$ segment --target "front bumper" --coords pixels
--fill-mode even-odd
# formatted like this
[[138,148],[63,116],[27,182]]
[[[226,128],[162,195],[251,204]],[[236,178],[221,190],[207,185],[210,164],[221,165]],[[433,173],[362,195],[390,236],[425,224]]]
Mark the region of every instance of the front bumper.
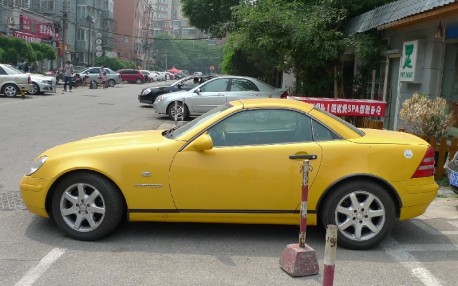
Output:
[[23,201],[29,211],[40,216],[45,217],[50,217],[46,210],[46,201],[48,190],[52,182],[48,179],[34,178],[30,176],[24,176],[20,183],[20,190]]

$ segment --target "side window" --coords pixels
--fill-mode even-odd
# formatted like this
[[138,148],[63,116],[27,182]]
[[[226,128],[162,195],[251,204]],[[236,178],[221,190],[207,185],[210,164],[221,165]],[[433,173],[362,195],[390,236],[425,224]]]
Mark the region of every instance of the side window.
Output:
[[208,83],[204,85],[200,88],[201,92],[220,92],[227,91],[228,83],[229,83],[229,79],[228,79],[222,78],[224,79],[217,79]]
[[89,70],[89,73],[94,73],[98,74],[100,69],[98,68],[93,68]]
[[240,112],[220,122],[208,130],[208,134],[212,137],[213,143],[215,147],[228,146],[257,145],[285,144],[299,142],[308,142],[312,141],[312,134],[311,119],[306,115],[291,110],[273,109],[268,110],[254,109]]
[[0,68],[0,75],[7,75],[7,74],[3,68],[1,66]]
[[231,91],[259,91],[258,87],[251,81],[246,79],[232,79],[231,84]]
[[314,140],[317,141],[328,141],[336,139],[336,136],[333,134],[334,133],[325,127],[320,123],[314,120],[312,120],[313,136]]

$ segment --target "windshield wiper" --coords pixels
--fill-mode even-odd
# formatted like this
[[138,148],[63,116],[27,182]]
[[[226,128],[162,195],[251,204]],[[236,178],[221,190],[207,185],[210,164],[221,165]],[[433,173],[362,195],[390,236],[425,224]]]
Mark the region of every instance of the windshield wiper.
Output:
[[164,136],[168,138],[171,138],[172,136],[173,131],[177,129],[179,127],[177,126],[174,127],[169,129],[165,131]]

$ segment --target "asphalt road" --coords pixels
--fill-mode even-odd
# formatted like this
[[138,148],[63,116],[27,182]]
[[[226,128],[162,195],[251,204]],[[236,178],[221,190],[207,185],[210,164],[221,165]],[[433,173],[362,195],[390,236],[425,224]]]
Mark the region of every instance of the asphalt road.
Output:
[[[138,103],[137,94],[145,85],[120,85],[106,90],[91,90],[86,87],[76,89],[72,92],[22,98],[0,98],[0,217],[0,285],[245,285],[322,285],[325,232],[319,228],[311,227],[307,228],[307,244],[315,249],[320,267],[320,274],[293,279],[279,267],[279,259],[286,244],[297,243],[298,226],[283,226],[161,223],[125,223],[109,237],[97,242],[80,242],[65,237],[50,220],[35,216],[24,210],[17,188],[22,175],[36,156],[45,149],[58,144],[90,136],[114,132],[155,129],[174,124],[165,117],[159,116],[149,107]],[[338,248],[334,285],[457,285],[458,237],[458,198],[444,190],[424,215],[416,219],[398,223],[390,237],[378,248],[367,251],[352,251]]]

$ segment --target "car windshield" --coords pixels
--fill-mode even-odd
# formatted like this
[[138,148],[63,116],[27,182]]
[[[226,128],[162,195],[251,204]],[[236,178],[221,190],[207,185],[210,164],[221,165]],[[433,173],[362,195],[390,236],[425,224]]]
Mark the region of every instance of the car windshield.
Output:
[[4,69],[8,69],[12,72],[8,74],[11,74],[15,73],[20,74],[24,74],[24,72],[17,69],[10,65],[4,65]]
[[180,127],[179,128],[175,127],[164,132],[163,135],[170,139],[179,137],[180,136],[186,133],[193,128],[200,125],[206,121],[214,117],[228,109],[232,107],[233,106],[229,103],[225,103],[227,104],[222,105],[211,110],[200,116]]

